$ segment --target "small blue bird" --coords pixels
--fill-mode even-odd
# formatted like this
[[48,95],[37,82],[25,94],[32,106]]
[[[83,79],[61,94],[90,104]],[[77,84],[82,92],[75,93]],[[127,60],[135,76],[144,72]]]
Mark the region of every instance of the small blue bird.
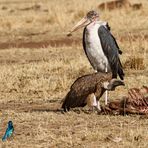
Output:
[[14,130],[13,123],[14,122],[10,121],[8,122],[8,126],[6,130],[5,134],[2,139],[2,141],[4,141],[11,136]]

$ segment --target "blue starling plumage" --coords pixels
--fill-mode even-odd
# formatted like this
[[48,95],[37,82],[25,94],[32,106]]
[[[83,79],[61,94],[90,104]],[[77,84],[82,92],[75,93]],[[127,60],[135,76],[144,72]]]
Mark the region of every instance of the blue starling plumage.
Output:
[[14,122],[10,121],[8,122],[8,126],[6,130],[5,134],[2,139],[2,141],[4,141],[11,136],[14,130],[13,123]]

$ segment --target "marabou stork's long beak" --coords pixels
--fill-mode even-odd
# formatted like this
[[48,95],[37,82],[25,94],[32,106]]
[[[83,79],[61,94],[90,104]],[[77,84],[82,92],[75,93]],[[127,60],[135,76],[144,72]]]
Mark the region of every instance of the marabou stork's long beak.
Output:
[[74,32],[83,27],[84,27],[90,23],[92,22],[86,17],[85,17],[79,21],[67,34],[67,36],[71,36],[73,32]]

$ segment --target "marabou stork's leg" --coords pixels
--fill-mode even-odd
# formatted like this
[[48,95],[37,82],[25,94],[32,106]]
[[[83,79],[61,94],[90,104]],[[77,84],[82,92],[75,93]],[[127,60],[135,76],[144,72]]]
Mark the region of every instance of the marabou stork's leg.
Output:
[[[106,89],[105,94],[105,104],[106,106],[108,104],[107,100],[108,102],[108,91]],[[106,65],[105,72],[106,74],[108,72],[107,67]]]

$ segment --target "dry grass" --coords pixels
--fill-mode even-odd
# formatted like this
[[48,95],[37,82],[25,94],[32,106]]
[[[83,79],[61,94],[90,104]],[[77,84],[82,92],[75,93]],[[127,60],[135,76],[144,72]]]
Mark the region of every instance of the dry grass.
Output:
[[[8,2],[4,1],[0,2],[2,5],[0,11],[1,15],[0,16],[0,25],[1,41],[5,41],[7,40],[12,41],[17,39],[22,40],[39,40],[37,36],[32,36],[32,38],[28,37],[29,35],[38,33],[42,33],[47,31],[46,35],[47,39],[52,33],[52,38],[59,37],[59,31],[60,33],[60,37],[65,35],[72,26],[87,13],[89,9],[94,9],[98,11],[98,6],[102,1],[95,0],[91,1],[88,0],[84,1],[75,0],[67,1],[63,0],[59,1],[53,0],[52,1],[44,0],[41,3],[39,0],[35,0],[31,2],[27,1],[18,2],[14,0]],[[111,26],[113,33],[120,34],[120,33],[137,32],[146,32],[148,27],[147,18],[148,20],[147,13],[147,2],[148,1],[144,0],[143,4],[144,4],[142,9],[137,11],[133,11],[129,8],[130,9],[118,9],[110,12],[108,11],[101,11],[100,13],[101,19],[108,21]],[[37,5],[41,6],[37,9],[33,8]],[[9,37],[5,38],[3,37],[9,34]]]
[[[2,137],[7,121],[10,120],[14,121],[15,132],[13,137],[8,141],[4,143],[0,142],[1,147],[23,147],[27,148],[34,147],[77,147],[75,148],[84,147],[131,147],[148,147],[148,141],[147,128],[148,122],[147,117],[142,117],[138,115],[130,116],[113,116],[105,115],[99,116],[94,113],[88,114],[82,111],[78,112],[71,112],[64,114],[55,110],[68,91],[70,86],[77,77],[89,73],[94,72],[88,61],[83,51],[81,44],[74,43],[67,47],[65,34],[88,10],[97,8],[99,2],[97,0],[89,1],[90,0],[82,1],[75,0],[69,1],[64,0],[58,1],[55,0],[51,1],[43,0],[42,2],[35,0],[30,1],[28,0],[21,1],[15,0],[2,0],[0,8],[0,42],[12,43],[19,42],[33,42],[46,41],[56,39],[63,39],[63,45],[59,46],[50,46],[43,48],[18,48],[0,49],[0,104],[1,115],[0,126],[0,137]],[[120,98],[127,93],[127,89],[134,87],[140,87],[148,84],[148,41],[147,34],[148,36],[147,8],[148,4],[146,0],[143,0],[143,9],[136,11],[132,11],[129,9],[114,10],[110,12],[105,10],[101,12],[101,19],[108,21],[111,26],[113,34],[115,35],[123,52],[121,59],[124,66],[126,75],[125,79],[126,87],[120,87],[114,92],[110,92],[110,98],[115,99]],[[81,31],[77,34],[72,37],[76,39],[82,36]],[[116,142],[117,136],[122,141]],[[104,103],[103,98],[101,103]]]

